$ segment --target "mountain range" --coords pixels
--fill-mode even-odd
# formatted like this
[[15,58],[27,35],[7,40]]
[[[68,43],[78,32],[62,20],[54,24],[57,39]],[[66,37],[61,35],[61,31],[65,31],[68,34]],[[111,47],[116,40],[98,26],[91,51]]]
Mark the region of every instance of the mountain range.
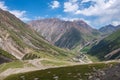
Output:
[[108,35],[118,30],[119,28],[120,30],[120,25],[115,26],[111,24],[107,25],[103,27],[102,26],[99,30],[102,34],[102,35],[106,36],[104,35]]
[[[104,38],[107,38],[107,36],[111,37],[110,33],[111,34],[116,34],[116,32],[120,27],[120,25],[116,26],[110,24],[100,28],[101,29],[94,29],[86,23],[85,22],[81,20],[67,21],[61,20],[57,18],[49,18],[51,19],[47,19],[35,20],[28,23],[31,27],[31,28],[35,30],[40,34],[47,40],[51,43],[59,47],[64,48],[73,49],[77,47],[79,50],[80,49],[85,46],[88,45],[93,45],[89,47],[91,48],[90,49],[88,53],[98,55],[96,56],[100,58],[98,59],[104,59],[105,55],[105,53],[101,53],[105,50],[106,51],[108,51],[106,54],[111,52],[115,50],[114,49],[110,49],[107,47],[103,45],[109,44],[107,43],[108,41],[105,41],[105,42],[101,44],[104,40]],[[112,45],[113,42],[115,43],[115,41],[111,42],[109,41],[110,42],[109,45]],[[96,48],[93,47],[98,46],[100,50],[99,50]],[[115,40],[118,36],[115,35],[116,38],[114,38]],[[102,49],[101,46],[104,47],[102,46],[106,47]],[[116,44],[114,45],[112,46],[114,47],[116,45],[118,45]],[[97,42],[99,44],[96,44],[96,40]],[[115,59],[114,57],[113,59]],[[79,48],[78,47],[79,45]]]
[[64,59],[70,58],[67,56],[72,54],[70,53],[72,52],[66,51],[64,50],[54,46],[44,39],[42,36],[32,29],[27,24],[23,22],[7,11],[4,11],[0,9],[0,61],[4,63],[3,58],[8,61],[10,61],[16,59],[22,60],[23,59],[28,59],[41,58],[45,57],[44,58],[48,57],[53,58],[61,58],[68,57]]
[[96,56],[103,60],[118,59],[120,58],[120,29],[118,29],[118,30],[114,32],[110,35],[107,37],[103,39],[96,45],[91,48],[88,53],[93,54],[91,55]]
[[[67,21],[62,20],[57,18],[51,18],[38,20],[34,20],[27,23],[25,23],[9,12],[4,10],[0,9],[0,80],[19,80],[24,79],[37,80],[41,79],[45,80],[49,79],[54,80],[58,80],[58,78],[65,80],[69,79],[72,80],[78,80],[76,79],[83,80],[89,80],[93,79],[97,80],[101,79],[106,80],[109,76],[109,71],[111,76],[118,76],[110,78],[113,80],[114,79],[119,80],[119,75],[115,71],[116,69],[117,71],[120,66],[115,64],[120,64],[120,61],[119,61],[115,59],[120,59],[120,25],[116,26],[110,25],[103,27],[98,30],[93,28],[85,22],[81,20]],[[95,59],[93,57],[97,58],[99,61],[112,60],[116,60],[114,61],[93,63],[93,62],[91,58]],[[87,49],[86,54],[82,53],[82,51],[81,51],[84,47]],[[115,75],[110,71],[110,69],[115,72]],[[84,65],[80,65],[78,64],[83,64],[84,62]],[[88,64],[88,63],[92,63],[93,64]],[[73,50],[77,50],[77,52],[75,51]]]
[[51,43],[59,47],[64,48],[73,49],[78,46],[82,46],[88,43],[88,42],[93,40],[97,38],[99,34],[100,34],[98,30],[94,29],[85,22],[81,20],[67,21],[61,20],[57,18],[50,18],[52,19],[49,19],[35,20],[28,23],[31,27],[31,28],[35,30],[40,34],[47,40]]

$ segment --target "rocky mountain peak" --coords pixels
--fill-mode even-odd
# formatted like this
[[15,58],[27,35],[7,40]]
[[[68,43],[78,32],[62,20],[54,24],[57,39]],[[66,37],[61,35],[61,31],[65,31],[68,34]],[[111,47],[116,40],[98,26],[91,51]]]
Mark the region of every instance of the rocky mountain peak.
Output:
[[[88,41],[91,40],[90,37],[92,38],[94,35],[95,37],[94,33],[99,33],[98,31],[94,29],[85,22],[81,20],[69,21],[59,20],[61,19],[55,18],[50,18],[46,19],[43,19],[29,22],[28,24],[30,25],[32,29],[34,29],[41,34],[50,42],[53,44],[58,45],[56,46],[67,48],[72,48],[77,44],[81,45]],[[88,39],[85,39],[85,35],[86,37],[89,36]],[[72,44],[68,42],[69,41],[73,42]],[[82,44],[80,44],[81,42]],[[71,47],[70,46],[71,44]]]

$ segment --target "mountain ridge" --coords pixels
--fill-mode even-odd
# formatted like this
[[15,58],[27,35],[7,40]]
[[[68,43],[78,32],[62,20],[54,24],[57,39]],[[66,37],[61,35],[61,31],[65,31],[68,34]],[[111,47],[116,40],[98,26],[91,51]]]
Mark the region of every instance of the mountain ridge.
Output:
[[[90,40],[92,39],[90,38],[96,38],[96,36],[100,34],[99,33],[96,29],[91,28],[88,24],[81,20],[69,21],[67,21],[61,20],[57,18],[49,18],[47,19],[35,20],[28,23],[31,27],[31,28],[35,30],[41,34],[42,34],[43,37],[53,44],[59,47],[64,48],[72,49],[76,47],[76,45],[80,45],[81,46],[88,42]],[[66,41],[71,41],[71,45],[70,43],[68,44],[67,44],[68,42]],[[77,38],[77,41],[75,41],[75,38]],[[73,37],[76,36],[78,37]],[[77,31],[77,35],[76,33]]]
[[108,35],[118,30],[119,28],[120,30],[120,25],[115,26],[111,24],[105,26],[100,28],[99,30],[102,34],[103,35]]
[[120,29],[114,32],[110,35],[102,40],[96,45],[91,48],[88,52],[88,54],[90,54],[94,56],[96,56],[100,59],[103,60],[118,59],[120,58],[119,54],[120,50],[119,52],[120,44],[119,46],[120,42]]
[[0,9],[0,34],[1,32],[0,37],[0,48],[5,51],[9,52],[10,54],[14,56],[18,59],[20,59],[20,60],[24,58],[25,59],[44,58],[42,57],[58,58],[62,58],[62,57],[67,59],[70,58],[71,54],[73,55],[72,53],[63,49],[61,49],[57,47],[54,46],[47,41],[39,34],[34,30],[29,27],[30,26],[26,24],[7,11],[2,11],[4,10]]

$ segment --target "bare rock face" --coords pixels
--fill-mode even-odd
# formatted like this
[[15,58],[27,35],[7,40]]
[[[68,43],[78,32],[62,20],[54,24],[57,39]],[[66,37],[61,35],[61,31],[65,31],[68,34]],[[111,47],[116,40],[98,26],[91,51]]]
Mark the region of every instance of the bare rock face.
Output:
[[120,80],[120,64],[103,70],[101,71],[97,71],[94,76],[93,74],[92,77],[90,80]]
[[66,21],[55,18],[51,18],[49,19],[45,19],[32,21],[28,23],[31,27],[33,29],[37,31],[38,32],[43,36],[50,42],[55,45],[63,48],[67,48],[71,49],[75,47],[77,46],[75,45],[83,45],[89,41],[94,37],[100,33],[96,30],[90,27],[88,24],[81,20],[70,21]]

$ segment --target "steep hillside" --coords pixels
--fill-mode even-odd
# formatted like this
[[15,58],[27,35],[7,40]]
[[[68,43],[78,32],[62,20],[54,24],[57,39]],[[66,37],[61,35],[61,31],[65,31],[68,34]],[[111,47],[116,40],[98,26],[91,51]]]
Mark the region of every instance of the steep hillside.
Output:
[[55,45],[63,48],[67,48],[72,49],[76,47],[77,46],[82,46],[89,42],[91,40],[95,39],[97,35],[98,37],[99,33],[97,30],[96,30],[90,27],[88,24],[81,20],[70,21],[66,21],[55,18],[50,18],[52,19],[45,19],[32,21],[27,24],[31,25],[31,29],[32,28],[41,34],[50,42]]
[[88,53],[94,56],[96,56],[100,58],[102,60],[107,59],[105,60],[114,59],[119,59],[120,57],[120,30],[117,30],[117,31],[107,37],[102,40],[96,45],[91,48]]
[[1,49],[0,50],[0,64],[7,62],[11,62],[12,61],[17,59],[9,53]]
[[28,25],[24,23],[13,15],[6,11],[4,11],[0,9],[0,48],[5,51],[9,52],[10,54],[14,56],[18,59],[28,59],[41,58],[45,57],[44,58],[48,57],[46,58],[55,58],[66,59],[70,58],[71,53],[68,53],[70,52],[64,50],[51,45],[52,44],[49,44],[46,40],[45,41],[43,37],[36,32],[34,30],[30,29]]

